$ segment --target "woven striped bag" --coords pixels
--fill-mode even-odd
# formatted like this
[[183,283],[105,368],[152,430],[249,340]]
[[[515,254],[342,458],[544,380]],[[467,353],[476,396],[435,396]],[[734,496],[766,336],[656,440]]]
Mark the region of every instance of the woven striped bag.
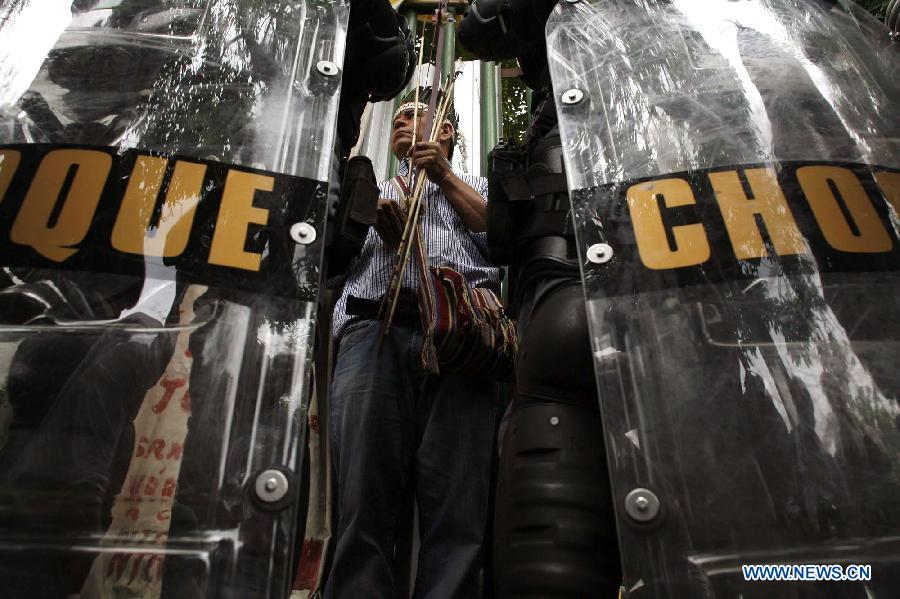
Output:
[[460,272],[448,267],[429,267],[422,247],[421,230],[417,230],[415,243],[420,275],[419,304],[424,336],[422,362],[428,371],[460,373],[475,377],[485,377],[497,380],[509,380],[512,376],[517,343],[515,328],[505,313],[500,301],[492,290],[484,288],[472,288]]
[[[418,298],[424,338],[422,361],[424,368],[431,373],[448,372],[503,381],[512,379],[515,354],[518,346],[514,323],[507,316],[500,300],[492,290],[485,288],[473,288],[461,273],[452,268],[444,266],[432,267],[428,262],[422,230],[419,224],[414,235],[414,254],[420,281]],[[406,189],[405,182],[399,176],[397,186],[404,196]]]

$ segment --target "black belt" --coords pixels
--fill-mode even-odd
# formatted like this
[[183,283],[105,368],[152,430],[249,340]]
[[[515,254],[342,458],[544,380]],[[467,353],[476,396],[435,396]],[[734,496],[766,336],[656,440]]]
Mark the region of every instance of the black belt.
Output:
[[[404,326],[420,327],[421,322],[418,304],[415,294],[401,292],[397,302],[393,320],[393,324]],[[353,318],[349,321],[368,320],[378,320],[382,300],[373,300],[350,295],[347,299],[345,313]]]

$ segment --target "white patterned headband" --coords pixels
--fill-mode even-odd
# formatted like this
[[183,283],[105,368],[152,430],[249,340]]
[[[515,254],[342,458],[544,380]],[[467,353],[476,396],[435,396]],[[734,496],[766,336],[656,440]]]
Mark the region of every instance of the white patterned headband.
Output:
[[[417,102],[408,102],[399,106],[393,117],[395,119],[402,114],[406,113],[407,111],[411,111],[415,110],[417,106]],[[418,104],[418,110],[420,114],[426,112],[428,108],[428,104],[420,102]]]

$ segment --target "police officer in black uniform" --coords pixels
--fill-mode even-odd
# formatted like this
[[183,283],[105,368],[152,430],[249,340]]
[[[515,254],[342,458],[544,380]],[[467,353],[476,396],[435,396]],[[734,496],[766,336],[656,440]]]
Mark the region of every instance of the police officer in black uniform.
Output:
[[478,57],[488,60],[518,59],[524,82],[533,89],[532,122],[522,143],[503,142],[491,153],[488,237],[492,262],[510,265],[511,299],[520,326],[516,373],[516,391],[503,443],[497,494],[495,533],[495,584],[498,597],[616,597],[621,579],[620,563],[613,508],[580,272],[563,163],[558,125],[547,60],[544,27],[556,0],[476,0],[469,8],[458,30],[461,43]]

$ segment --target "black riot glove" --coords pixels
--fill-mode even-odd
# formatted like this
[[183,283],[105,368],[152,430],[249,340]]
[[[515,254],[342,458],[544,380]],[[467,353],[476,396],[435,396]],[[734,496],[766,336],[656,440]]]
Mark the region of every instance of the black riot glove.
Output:
[[366,103],[389,99],[397,95],[411,78],[415,65],[415,52],[413,39],[405,19],[392,8],[388,0],[354,0],[351,5],[338,120],[339,155],[346,158],[358,138],[360,122]]
[[545,42],[544,30],[547,20],[557,0],[476,0],[468,8],[459,26],[458,35],[461,44],[479,58],[490,60],[504,60],[535,52],[533,46],[544,46]]
[[414,41],[405,18],[401,17],[391,6],[388,0],[353,0],[351,9],[347,40],[347,54],[345,60],[345,81],[355,89],[367,93],[371,102],[391,99],[399,93],[410,79],[415,65],[415,52]]

